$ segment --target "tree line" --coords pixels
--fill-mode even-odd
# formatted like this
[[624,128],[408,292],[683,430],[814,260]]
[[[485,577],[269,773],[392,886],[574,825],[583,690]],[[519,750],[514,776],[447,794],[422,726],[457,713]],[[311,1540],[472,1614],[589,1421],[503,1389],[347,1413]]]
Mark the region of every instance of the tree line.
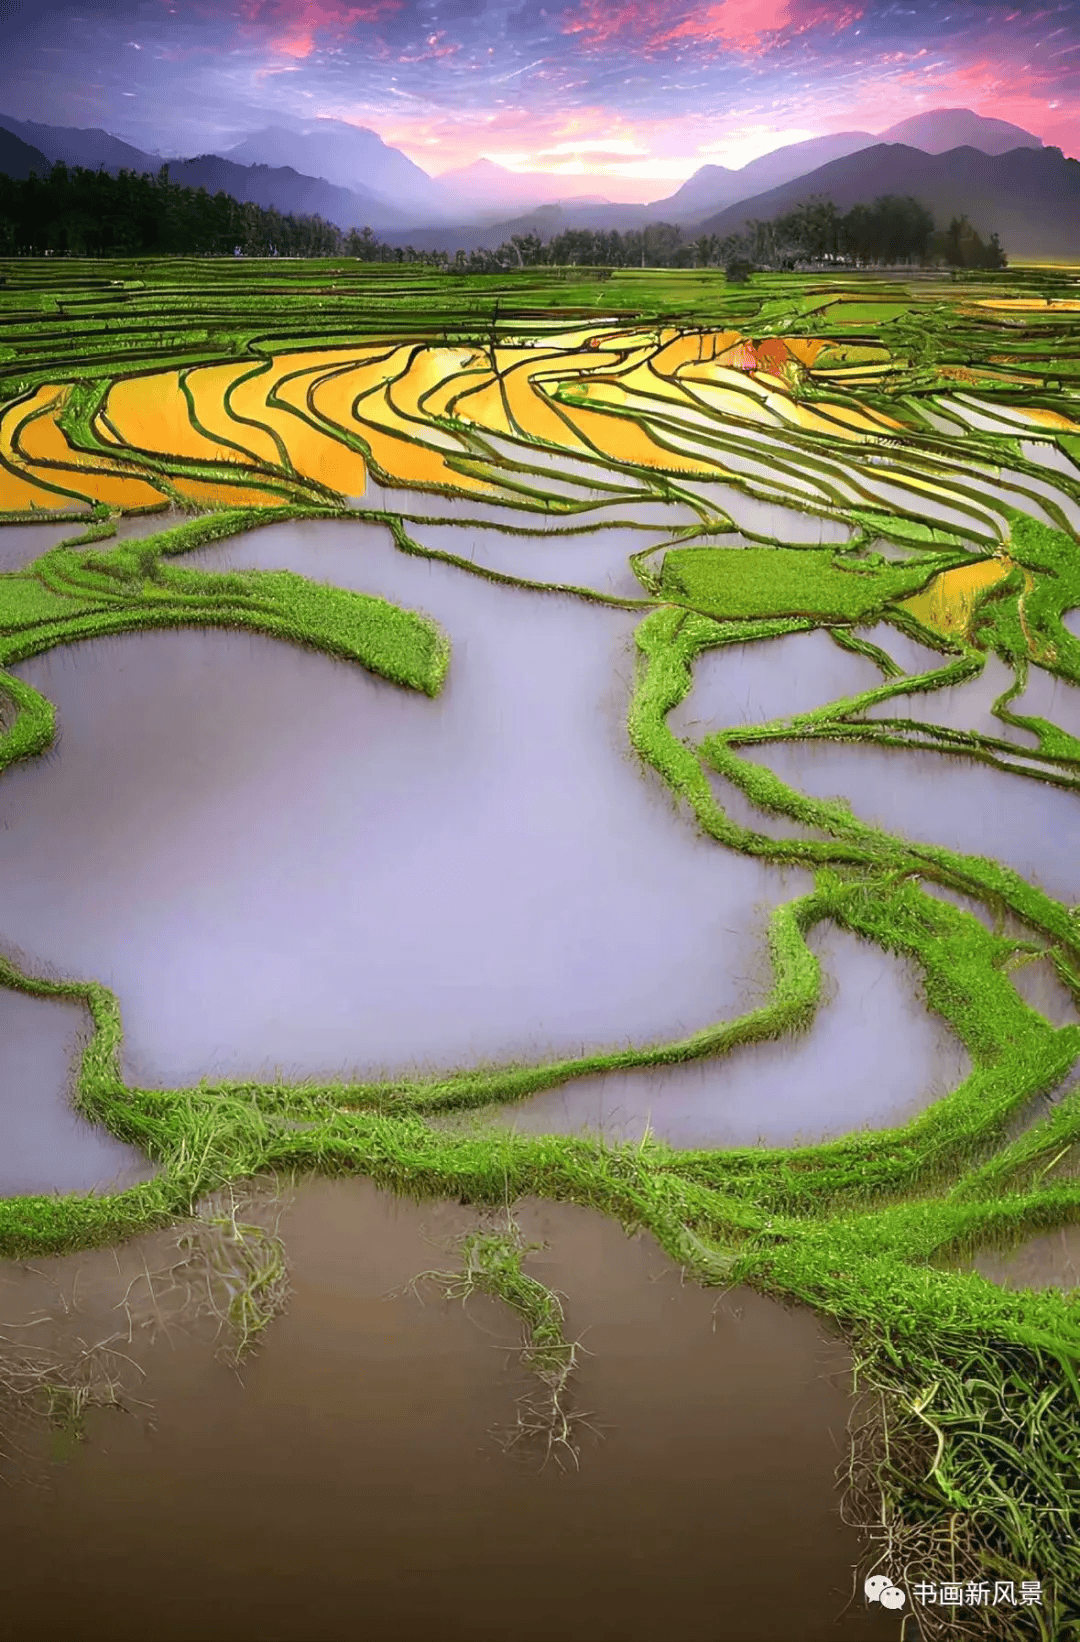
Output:
[[345,232],[317,216],[295,216],[169,181],[167,166],[154,175],[123,171],[116,175],[56,163],[46,175],[19,180],[0,175],[0,255],[134,256],[143,255],[346,256],[369,262],[424,264],[455,273],[486,273],[536,266],[722,268],[736,280],[756,269],[793,269],[803,265],[942,264],[967,268],[1002,268],[1008,261],[995,232],[986,244],[964,216],[939,230],[927,208],[912,197],[885,196],[842,214],[831,200],[815,198],[769,221],[750,220],[742,234],[686,236],[680,226],[661,222],[628,231],[569,228],[545,240],[537,233],[515,234],[497,248],[450,252],[387,244],[367,228]]

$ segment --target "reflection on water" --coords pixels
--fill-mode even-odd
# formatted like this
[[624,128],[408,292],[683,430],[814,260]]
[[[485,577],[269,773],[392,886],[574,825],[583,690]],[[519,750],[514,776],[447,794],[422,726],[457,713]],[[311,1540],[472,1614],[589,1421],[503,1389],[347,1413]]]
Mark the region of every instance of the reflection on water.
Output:
[[[73,511],[70,521],[64,523],[0,525],[0,572],[20,569],[64,541],[76,539],[93,523],[87,508]],[[141,538],[176,526],[184,522],[184,516],[172,510],[161,513],[128,516],[118,520],[115,536],[102,544],[106,549],[118,540]]]
[[81,533],[88,520],[74,519],[65,523],[36,523],[25,525],[0,525],[0,572],[19,570],[64,541]]
[[651,530],[610,527],[601,530],[590,527],[574,535],[543,538],[513,535],[508,532],[477,527],[415,523],[407,527],[410,537],[422,546],[468,559],[477,565],[528,580],[586,587],[627,599],[643,599],[644,591],[629,564],[629,556],[658,546],[666,540],[666,533]]
[[1049,958],[1038,958],[1009,970],[1009,977],[1025,1002],[1039,1011],[1055,1026],[1080,1024],[1080,1013],[1070,991],[1058,976]]
[[115,1185],[127,1186],[152,1174],[141,1153],[84,1120],[71,1105],[75,1055],[89,1034],[89,1020],[82,1006],[73,1001],[37,998],[0,987],[0,1195],[103,1190]]
[[646,527],[654,525],[673,530],[701,524],[700,514],[688,504],[629,496],[601,502],[569,512],[554,510],[547,512],[538,498],[499,502],[483,501],[370,483],[363,496],[350,498],[351,505],[365,509],[399,514],[408,518],[460,520],[464,525],[476,520],[530,531],[566,529],[568,525],[614,522]]
[[[982,673],[957,686],[900,695],[879,703],[867,710],[866,717],[874,719],[901,718],[968,731],[1030,747],[1038,746],[1035,733],[1010,725],[992,713],[993,704],[1013,686],[1014,672],[994,655],[987,655]],[[1017,710],[1014,703],[1009,703],[1010,710]]]
[[1010,710],[1019,716],[1041,717],[1075,737],[1080,738],[1080,689],[1033,664],[1029,669],[1027,682],[1024,692],[1010,704]]
[[667,718],[673,733],[699,739],[712,730],[737,724],[754,724],[806,712],[882,684],[882,673],[867,657],[841,649],[824,628],[750,644],[742,644],[706,651],[695,661],[692,690]]
[[1016,1248],[1007,1252],[986,1250],[980,1252],[964,1266],[1010,1289],[1034,1289],[1052,1287],[1074,1290],[1080,1287],[1080,1226],[1072,1225],[1031,1238]]
[[[475,1211],[396,1200],[359,1181],[303,1183],[280,1226],[293,1266],[294,1297],[239,1380],[214,1359],[208,1344],[179,1331],[153,1349],[139,1333],[129,1350],[149,1372],[135,1394],[153,1403],[152,1413],[91,1415],[87,1442],[41,1486],[0,1487],[0,1525],[5,1561],[0,1636],[21,1642],[215,1642],[228,1635],[268,1642],[428,1642],[602,1642],[792,1642],[867,1642],[900,1636],[900,1617],[849,1603],[860,1543],[840,1519],[834,1481],[851,1404],[849,1357],[808,1312],[785,1309],[743,1289],[723,1296],[686,1284],[653,1242],[579,1207],[525,1201],[518,1214],[526,1238],[551,1242],[526,1267],[565,1296],[567,1335],[586,1345],[574,1397],[604,1437],[586,1435],[578,1471],[502,1454],[490,1431],[514,1423],[514,1398],[530,1387],[515,1358],[521,1332],[509,1311],[482,1297],[463,1307],[397,1291],[423,1269],[454,1267],[445,1239],[476,1223]],[[109,1250],[79,1259],[77,1331],[93,1340],[117,1327],[114,1306],[130,1276],[168,1257],[163,1237],[120,1250],[120,1273]],[[0,1301],[5,1324],[58,1304],[52,1277],[69,1296],[76,1262],[41,1262],[45,1278],[3,1267]]]
[[1045,889],[1052,897],[1070,903],[1080,897],[1080,871],[1077,852],[1077,794],[983,765],[975,760],[926,751],[819,743],[772,743],[764,748],[741,748],[743,757],[768,766],[795,789],[817,797],[845,796],[857,817],[916,842],[941,845],[955,851],[998,859]]
[[850,539],[850,529],[838,520],[818,516],[749,495],[736,487],[717,483],[691,481],[679,476],[678,485],[685,494],[696,496],[712,510],[727,515],[738,529],[781,542],[814,544],[843,543]]
[[60,736],[54,755],[9,770],[0,786],[0,891],[7,937],[64,973],[101,979],[120,995],[131,1078],[174,1086],[217,1075],[373,1074],[553,1055],[678,1037],[745,1008],[742,976],[763,945],[769,907],[810,887],[808,874],[781,874],[700,838],[628,751],[625,728],[635,616],[576,600],[492,586],[461,571],[396,554],[351,524],[281,524],[194,556],[214,567],[285,564],[431,612],[455,642],[445,694],[434,702],[315,653],[254,635],[211,630],[149,632],[55,650],[18,669],[58,705]]
[[[618,1073],[571,1083],[490,1115],[490,1120],[532,1132],[600,1131],[613,1140],[638,1140],[649,1126],[658,1139],[689,1148],[810,1143],[862,1129],[900,1125],[960,1082],[970,1070],[968,1055],[940,1017],[928,1013],[913,967],[850,934],[827,924],[812,930],[808,939],[822,966],[823,1000],[809,1034],[741,1048],[722,1058],[659,1071]],[[754,977],[764,997],[768,977],[761,971]]]

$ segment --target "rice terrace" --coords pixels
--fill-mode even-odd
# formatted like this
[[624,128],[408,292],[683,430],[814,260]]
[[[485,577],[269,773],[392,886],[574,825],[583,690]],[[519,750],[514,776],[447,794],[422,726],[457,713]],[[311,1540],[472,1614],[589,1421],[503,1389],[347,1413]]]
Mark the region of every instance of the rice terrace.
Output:
[[[604,1399],[604,1330],[566,1300],[539,1246],[562,1225],[582,1240],[582,1291],[597,1296],[647,1233],[721,1332],[736,1301],[778,1362],[829,1336],[851,1428],[834,1432],[839,1560],[855,1545],[858,1608],[835,1627],[759,1631],[734,1609],[708,1635],[1080,1638],[1080,1295],[1074,1266],[1080,1181],[1080,278],[1065,267],[892,274],[771,272],[729,284],[720,270],[535,267],[488,275],[340,260],[56,261],[0,263],[0,1017],[7,1042],[0,1246],[12,1292],[93,1256],[120,1297],[88,1333],[0,1324],[0,1454],[30,1466],[42,1409],[50,1432],[128,1442],[100,1404],[152,1405],[167,1349],[135,1350],[145,1331],[201,1317],[246,1377],[290,1326],[288,1194],[321,1189],[342,1246],[359,1238],[340,1182],[363,1177],[365,1226],[442,1227],[444,1247],[396,1274],[397,1308],[436,1338],[463,1314],[429,1301],[482,1296],[495,1345],[517,1330],[517,1405],[487,1344],[484,1370],[507,1405],[506,1446],[538,1456],[566,1489],[618,1462],[622,1416]],[[795,1564],[802,1479],[796,1456],[774,1572]],[[902,1612],[863,1612],[863,1579],[876,1573],[909,1593]]]

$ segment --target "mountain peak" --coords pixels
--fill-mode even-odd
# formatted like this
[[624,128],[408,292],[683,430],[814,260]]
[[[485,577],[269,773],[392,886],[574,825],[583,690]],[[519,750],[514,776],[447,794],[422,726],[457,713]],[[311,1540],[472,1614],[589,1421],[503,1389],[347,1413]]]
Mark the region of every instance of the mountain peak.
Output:
[[988,154],[1000,154],[1020,147],[1041,148],[1043,144],[1040,138],[1022,128],[1004,120],[980,115],[970,109],[958,108],[939,108],[912,116],[879,133],[878,140],[882,142],[903,143],[930,153],[942,153],[957,147],[972,147]]

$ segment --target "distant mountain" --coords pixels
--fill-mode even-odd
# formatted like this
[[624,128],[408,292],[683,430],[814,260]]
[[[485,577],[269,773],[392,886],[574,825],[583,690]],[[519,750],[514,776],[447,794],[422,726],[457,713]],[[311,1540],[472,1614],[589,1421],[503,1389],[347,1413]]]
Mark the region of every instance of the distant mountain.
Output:
[[113,173],[125,168],[139,172],[156,171],[163,162],[159,157],[149,155],[100,129],[57,127],[30,121],[24,122],[0,114],[0,126],[38,149],[49,163],[61,161],[70,166],[82,166],[89,169],[103,168]]
[[880,133],[876,141],[905,144],[936,155],[963,146],[972,147],[991,155],[1006,153],[1016,148],[1042,148],[1042,140],[1026,130],[1003,120],[981,116],[968,109],[941,108],[912,116]]
[[238,164],[290,168],[303,175],[325,179],[332,184],[377,197],[392,205],[400,217],[423,221],[453,211],[453,197],[401,151],[384,143],[374,131],[330,118],[319,118],[297,131],[273,125],[255,133],[226,151],[223,157]]
[[650,218],[678,223],[696,221],[729,205],[775,187],[831,161],[872,146],[881,140],[866,132],[850,131],[811,139],[774,150],[737,169],[714,165],[702,166],[672,195],[651,204],[647,209]]
[[595,230],[615,229],[621,232],[642,227],[647,220],[644,206],[613,203],[592,204],[576,199],[538,206],[525,214],[492,222],[490,218],[463,223],[454,222],[440,226],[426,226],[398,236],[418,249],[455,251],[482,248],[494,249],[510,240],[515,235],[527,236],[534,233],[544,242],[567,229],[584,228]]
[[14,136],[6,129],[0,129],[0,173],[23,181],[33,172],[43,175],[49,170],[49,161],[39,149]]
[[968,146],[933,155],[903,144],[880,144],[830,163],[772,190],[742,201],[703,221],[701,230],[722,236],[743,231],[749,219],[769,220],[814,197],[829,198],[843,211],[883,195],[913,195],[931,210],[939,226],[946,226],[953,216],[965,215],[983,238],[996,231],[1012,259],[1080,261],[1080,163],[1052,147],[1020,147],[992,156]]
[[484,157],[466,166],[451,169],[438,175],[436,180],[446,191],[459,221],[466,216],[478,222],[490,223],[518,216],[548,205],[556,204],[570,208],[585,205],[604,211],[611,209],[636,211],[636,220],[645,220],[646,206],[619,206],[605,197],[586,190],[588,184],[579,192],[575,191],[569,178],[562,174],[538,172],[514,172]]
[[210,193],[223,192],[235,198],[291,215],[318,215],[342,229],[369,226],[376,232],[404,229],[413,218],[365,190],[340,188],[320,178],[300,174],[292,167],[244,166],[215,155],[205,155],[189,160],[168,162],[169,181],[191,188],[205,187]]

